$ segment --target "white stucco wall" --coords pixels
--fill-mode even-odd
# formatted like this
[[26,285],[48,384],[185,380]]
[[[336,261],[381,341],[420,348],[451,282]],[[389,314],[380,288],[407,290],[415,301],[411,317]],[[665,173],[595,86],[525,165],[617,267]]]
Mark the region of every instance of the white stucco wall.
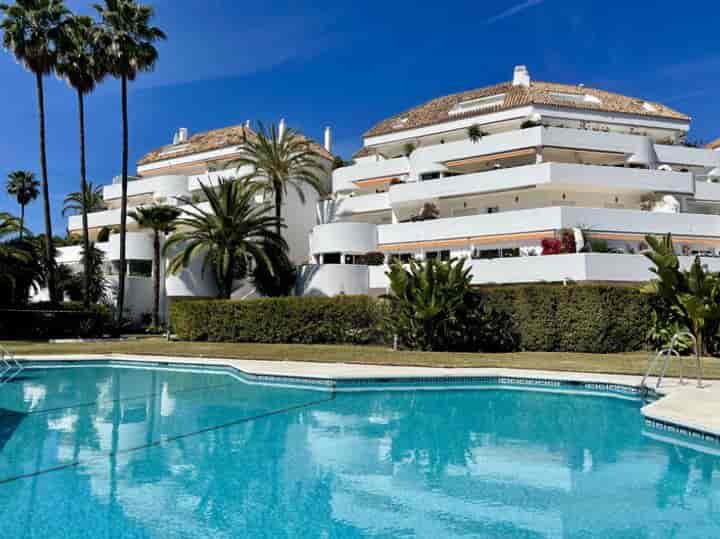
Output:
[[331,265],[307,265],[300,268],[296,292],[300,295],[313,296],[360,295],[369,293],[369,267],[358,265]]

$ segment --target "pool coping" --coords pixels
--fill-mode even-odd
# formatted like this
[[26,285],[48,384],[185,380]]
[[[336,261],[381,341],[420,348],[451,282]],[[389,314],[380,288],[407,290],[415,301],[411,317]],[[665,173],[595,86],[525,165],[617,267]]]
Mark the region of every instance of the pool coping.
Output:
[[[338,391],[445,389],[478,389],[492,385],[509,388],[539,391],[572,392],[574,388],[583,393],[638,399],[649,395],[651,402],[641,408],[646,427],[672,435],[711,444],[720,449],[720,383],[706,380],[704,389],[698,389],[691,380],[682,386],[677,379],[667,379],[660,389],[647,392],[640,388],[641,376],[499,368],[464,368],[410,367],[333,363],[251,360],[203,357],[182,357],[122,354],[74,354],[70,355],[18,356],[20,360],[41,364],[45,362],[76,362],[103,361],[230,368],[240,373],[244,378],[262,383],[317,384]],[[647,385],[654,389],[656,380],[651,377]]]

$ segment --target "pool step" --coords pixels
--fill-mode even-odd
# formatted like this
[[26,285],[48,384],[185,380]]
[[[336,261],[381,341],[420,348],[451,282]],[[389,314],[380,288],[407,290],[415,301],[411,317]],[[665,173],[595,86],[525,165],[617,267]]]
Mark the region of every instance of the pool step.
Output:
[[0,386],[10,382],[20,374],[24,368],[21,362],[16,359],[13,353],[0,345]]

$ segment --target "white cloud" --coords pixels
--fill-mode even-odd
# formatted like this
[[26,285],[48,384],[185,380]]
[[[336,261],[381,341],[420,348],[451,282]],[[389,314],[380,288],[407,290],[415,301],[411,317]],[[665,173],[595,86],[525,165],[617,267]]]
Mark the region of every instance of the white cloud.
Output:
[[486,24],[493,24],[500,21],[511,17],[528,9],[536,6],[541,4],[546,0],[526,0],[526,1],[511,7],[500,13],[486,20]]

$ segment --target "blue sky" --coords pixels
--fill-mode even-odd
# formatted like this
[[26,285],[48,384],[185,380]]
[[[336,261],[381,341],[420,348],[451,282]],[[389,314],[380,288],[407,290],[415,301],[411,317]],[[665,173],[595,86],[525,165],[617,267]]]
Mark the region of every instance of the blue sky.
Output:
[[[157,70],[132,84],[129,98],[131,165],[146,152],[170,141],[176,127],[188,127],[192,133],[251,120],[270,122],[286,117],[289,124],[320,140],[325,124],[334,127],[335,150],[347,157],[360,147],[362,133],[377,121],[434,97],[510,79],[515,64],[526,64],[535,80],[579,83],[659,101],[694,117],[691,138],[709,141],[720,136],[720,46],[716,25],[720,9],[714,1],[698,0],[685,4],[661,0],[650,3],[633,1],[503,0],[433,2],[317,0],[313,2],[217,0],[152,0],[157,13],[156,23],[167,32],[169,40],[161,45]],[[17,168],[39,171],[36,101],[33,78],[7,54],[0,54],[0,100],[3,104],[3,121],[0,130],[0,177]],[[64,233],[65,223],[60,214],[63,195],[79,188],[76,96],[62,83],[52,78],[46,80],[49,175],[56,232]],[[109,79],[86,101],[89,179],[104,184],[120,171],[120,83]],[[42,227],[40,201],[28,208],[29,226],[38,232]],[[18,212],[15,202],[0,192],[0,211]],[[66,2],[75,11],[88,11],[89,2],[74,0]]]

